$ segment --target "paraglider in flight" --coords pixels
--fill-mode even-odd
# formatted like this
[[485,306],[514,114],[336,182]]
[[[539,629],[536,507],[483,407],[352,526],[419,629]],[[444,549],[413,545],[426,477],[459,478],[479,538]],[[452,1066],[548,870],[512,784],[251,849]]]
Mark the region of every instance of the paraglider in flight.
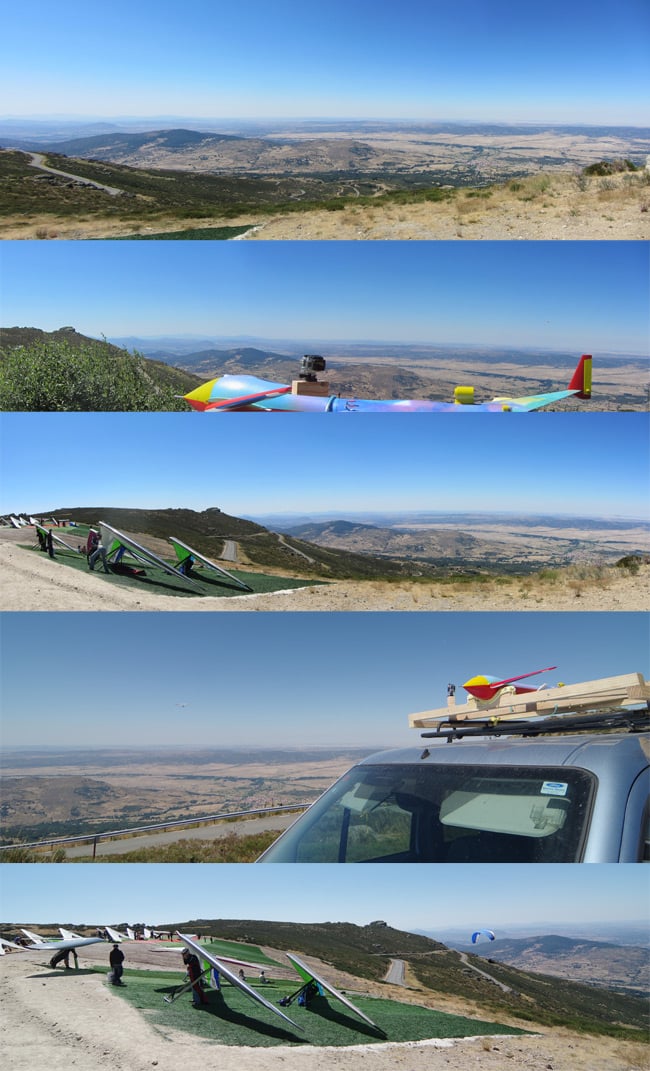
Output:
[[486,929],[482,929],[473,933],[471,940],[473,944],[477,943],[483,938],[491,941],[495,941],[495,935],[492,930]]

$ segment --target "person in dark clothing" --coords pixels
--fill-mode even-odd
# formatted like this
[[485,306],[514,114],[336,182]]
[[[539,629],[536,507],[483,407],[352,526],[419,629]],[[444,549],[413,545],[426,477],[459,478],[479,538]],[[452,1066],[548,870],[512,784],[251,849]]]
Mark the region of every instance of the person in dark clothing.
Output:
[[112,947],[109,957],[109,961],[111,969],[109,973],[109,980],[112,985],[122,985],[123,963],[125,958],[124,954],[116,942]]
[[50,968],[56,968],[62,961],[65,969],[70,969],[69,959],[70,949],[61,949],[52,956],[49,962]]
[[186,967],[189,980],[193,983],[191,988],[193,1005],[198,1008],[204,1005],[207,1005],[208,1001],[202,985],[202,973],[198,957],[187,949],[183,949],[182,953],[183,961]]

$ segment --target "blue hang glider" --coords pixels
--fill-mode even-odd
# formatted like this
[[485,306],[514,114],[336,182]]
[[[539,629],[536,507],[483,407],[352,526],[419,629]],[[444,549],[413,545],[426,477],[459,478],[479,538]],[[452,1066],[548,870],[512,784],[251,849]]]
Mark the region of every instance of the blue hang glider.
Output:
[[193,409],[204,412],[252,411],[328,413],[409,413],[530,412],[570,397],[590,400],[592,380],[592,356],[586,354],[581,357],[566,390],[516,398],[500,397],[481,403],[474,402],[474,388],[461,386],[455,389],[454,402],[448,403],[425,400],[373,400],[339,397],[330,393],[328,384],[317,380],[312,368],[323,372],[326,360],[317,355],[305,355],[301,367],[301,378],[289,385],[271,382],[250,375],[224,375],[207,382],[185,395],[185,399]]

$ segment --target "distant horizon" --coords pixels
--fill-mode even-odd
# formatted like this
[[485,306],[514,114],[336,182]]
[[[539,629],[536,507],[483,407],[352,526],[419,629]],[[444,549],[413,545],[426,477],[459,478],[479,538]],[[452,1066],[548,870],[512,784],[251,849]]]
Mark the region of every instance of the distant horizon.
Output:
[[197,881],[195,864],[120,864],[120,889],[116,891],[107,880],[104,867],[70,863],[64,866],[36,866],[32,864],[0,864],[3,890],[2,916],[44,925],[57,918],[80,925],[105,925],[108,919],[146,920],[154,926],[179,920],[215,919],[214,890],[218,890],[218,914],[225,919],[257,919],[309,924],[319,919],[365,926],[380,918],[394,928],[410,931],[430,927],[443,912],[445,926],[467,927],[469,935],[478,926],[500,927],[537,926],[536,918],[567,926],[597,925],[604,918],[609,926],[624,924],[631,918],[647,919],[648,875],[639,864],[599,864],[597,882],[590,866],[572,864],[502,865],[466,864],[435,867],[419,866],[405,868],[371,863],[359,866],[295,864],[288,869],[280,866],[265,867],[262,893],[250,870],[240,864],[202,864],[205,880]]
[[[217,508],[234,517],[284,512],[399,512],[432,510],[532,514],[569,514],[575,517],[641,520],[647,507],[642,491],[648,480],[648,413],[549,413],[509,417],[479,413],[464,422],[461,436],[456,422],[426,414],[349,419],[327,416],[289,420],[257,420],[247,412],[216,419],[193,413],[12,412],[3,414],[0,437],[5,462],[0,498],[0,512],[44,513],[83,507],[204,509]],[[94,450],[79,449],[84,441],[110,445],[110,463],[99,463]],[[56,442],[56,450],[43,451],[43,442]]]
[[554,118],[544,115],[537,117],[515,119],[504,116],[474,116],[464,115],[432,116],[428,114],[392,116],[383,114],[349,115],[338,114],[328,115],[267,115],[261,114],[239,115],[142,115],[134,114],[120,115],[93,113],[26,113],[24,114],[0,115],[0,123],[37,122],[41,123],[128,124],[168,123],[213,124],[225,123],[230,125],[239,123],[264,125],[283,123],[340,123],[345,125],[370,123],[431,125],[446,124],[510,125],[520,127],[546,125],[557,127],[573,127],[632,129],[645,130],[650,129],[650,121],[616,121],[582,120],[578,118]]
[[432,345],[431,338],[463,339],[462,344],[506,348],[536,347],[545,350],[598,354],[604,351],[648,353],[648,293],[650,274],[646,241],[506,242],[502,241],[376,242],[341,241],[285,242],[105,242],[5,240],[0,247],[3,276],[3,323],[34,325],[37,319],[41,330],[57,330],[68,324],[87,336],[215,335],[326,341],[341,345],[355,338],[373,344]]

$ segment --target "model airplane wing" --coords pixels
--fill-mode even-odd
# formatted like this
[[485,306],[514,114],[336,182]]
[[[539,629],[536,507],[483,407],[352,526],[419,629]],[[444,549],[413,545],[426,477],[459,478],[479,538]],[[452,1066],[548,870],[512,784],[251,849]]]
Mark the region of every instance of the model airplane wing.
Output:
[[288,953],[286,954],[294,966],[301,978],[306,982],[313,981],[350,1010],[362,1019],[374,1029],[382,1032],[380,1028],[364,1013],[359,1009],[345,996],[340,992],[330,983],[324,979],[311,968],[309,968],[296,954]]
[[581,357],[566,390],[515,398],[496,398],[484,403],[475,403],[473,387],[458,387],[455,392],[455,401],[450,403],[426,400],[372,399],[343,398],[329,394],[324,383],[322,393],[312,391],[294,393],[293,387],[246,375],[224,375],[207,382],[183,397],[196,410],[215,412],[253,410],[323,413],[368,413],[391,412],[395,413],[530,412],[571,396],[587,399],[591,398],[592,356],[586,354]]
[[545,672],[549,672],[557,668],[557,666],[550,667],[546,667],[537,671],[533,671],[529,673],[502,680],[494,680],[490,678],[486,678],[493,688],[501,688],[516,682]]
[[304,1029],[295,1023],[291,1019],[263,997],[254,989],[234,973],[220,960],[208,953],[204,948],[189,937],[176,931],[183,944],[194,951],[199,958],[207,962],[218,971],[233,985],[240,989],[252,999],[257,1002],[276,1015],[280,1017],[296,1029]]

